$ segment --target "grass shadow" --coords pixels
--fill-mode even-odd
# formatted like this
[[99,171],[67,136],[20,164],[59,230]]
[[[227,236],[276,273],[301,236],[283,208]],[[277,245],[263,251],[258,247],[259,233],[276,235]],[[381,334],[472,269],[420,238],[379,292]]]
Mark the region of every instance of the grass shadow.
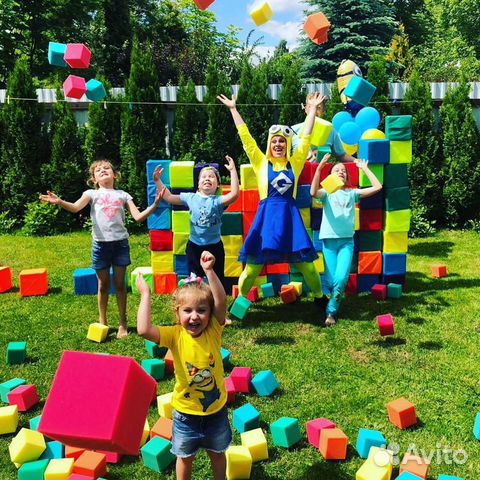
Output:
[[277,336],[272,336],[266,335],[264,336],[260,336],[254,339],[254,343],[261,345],[263,344],[274,345],[291,345],[295,344],[295,339],[290,336],[285,336],[281,335]]
[[442,342],[428,341],[424,341],[426,342],[421,342],[418,344],[419,348],[426,350],[437,351],[441,350],[444,346]]
[[408,252],[410,255],[432,257],[445,257],[449,255],[452,251],[455,245],[453,242],[445,241],[436,242],[434,241],[424,241],[409,245]]
[[412,317],[406,319],[406,323],[418,325],[422,325],[425,323],[425,319],[421,317]]
[[391,348],[393,347],[406,345],[406,339],[402,338],[392,337],[386,337],[385,339],[381,339],[371,342],[372,345],[375,345],[384,348]]
[[52,287],[50,288],[49,288],[48,292],[49,296],[51,294],[55,294],[53,295],[59,294],[63,292],[63,288],[61,287]]

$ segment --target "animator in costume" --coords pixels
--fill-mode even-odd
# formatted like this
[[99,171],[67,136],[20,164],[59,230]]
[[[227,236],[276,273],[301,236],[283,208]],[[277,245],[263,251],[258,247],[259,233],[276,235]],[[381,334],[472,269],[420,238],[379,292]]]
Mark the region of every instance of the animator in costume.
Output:
[[317,303],[323,304],[324,300],[321,285],[320,277],[313,263],[318,257],[295,202],[297,191],[297,182],[310,151],[310,140],[315,118],[315,112],[318,105],[322,103],[324,97],[319,94],[313,94],[308,100],[311,107],[305,123],[304,133],[296,151],[291,156],[292,131],[290,127],[281,125],[272,125],[269,130],[267,152],[263,153],[257,145],[236,107],[236,97],[229,98],[224,95],[216,97],[229,108],[245,151],[253,167],[259,185],[260,204],[253,223],[241,250],[239,260],[247,264],[239,279],[239,289],[242,296],[247,296],[264,264],[291,263],[301,272]]

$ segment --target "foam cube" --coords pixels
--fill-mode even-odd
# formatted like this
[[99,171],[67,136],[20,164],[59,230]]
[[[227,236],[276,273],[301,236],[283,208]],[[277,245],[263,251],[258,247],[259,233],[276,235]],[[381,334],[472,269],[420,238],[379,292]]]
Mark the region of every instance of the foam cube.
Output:
[[401,284],[389,283],[387,286],[387,298],[401,298],[402,294],[402,286]]
[[154,438],[156,436],[160,436],[166,440],[171,441],[172,437],[173,427],[173,421],[170,419],[164,417],[160,417],[157,421],[152,428],[150,432],[150,438]]
[[297,296],[297,291],[294,286],[290,285],[282,285],[280,293],[280,296],[282,300],[285,304],[295,303],[298,297]]
[[251,369],[247,367],[234,367],[231,373],[230,378],[235,388],[236,392],[243,393],[249,393],[251,388],[252,374]]
[[302,294],[303,289],[302,288],[302,282],[295,281],[291,281],[288,285],[293,286],[296,292],[297,296],[301,296]]
[[412,141],[395,141],[391,140],[390,143],[390,164],[407,164],[411,163],[413,157],[412,150]]
[[10,267],[2,266],[0,266],[0,293],[2,293],[7,292],[13,288],[12,279],[12,272]]
[[55,459],[64,458],[65,447],[62,443],[55,441],[51,441],[46,443],[46,448],[42,455],[41,455],[40,459],[49,459],[47,460]]
[[268,396],[272,395],[279,386],[278,382],[275,376],[271,370],[264,370],[255,375],[251,382],[256,391],[258,395],[263,396]]
[[80,456],[86,449],[84,448],[74,447],[67,445],[65,447],[65,458],[71,458],[75,460],[80,457]]
[[206,10],[210,5],[214,3],[215,0],[194,0],[195,5],[201,10]]
[[0,435],[10,433],[14,433],[18,426],[19,417],[18,414],[18,405],[14,404],[15,405],[4,406],[6,407],[0,407]]
[[178,283],[177,275],[174,273],[164,273],[158,274],[154,273],[154,288],[156,294],[170,294],[174,293],[177,287]]
[[170,393],[159,395],[157,398],[157,406],[158,412],[160,416],[165,418],[172,419],[173,413],[173,408],[172,404],[173,398],[173,394],[171,391]]
[[163,358],[167,350],[165,347],[160,347],[154,342],[147,340],[145,340],[145,345],[147,352],[151,358]]
[[90,451],[86,450],[75,460],[73,468],[73,472],[81,475],[85,475],[90,476],[96,478],[106,475],[107,469],[106,455],[102,453]]
[[442,278],[447,276],[448,274],[448,270],[446,265],[436,264],[432,266],[432,276],[435,278]]
[[366,139],[364,140],[360,140],[359,145],[359,149],[358,158],[360,158],[368,161],[369,166],[373,164],[388,164],[390,160],[390,140],[372,140]]
[[256,26],[260,26],[268,22],[273,16],[273,11],[270,6],[268,2],[264,2],[264,3],[250,12],[250,15],[256,25]]
[[398,476],[396,480],[421,480],[421,478],[416,475],[413,474],[408,472],[403,472]]
[[[154,274],[159,274],[172,273],[174,270],[174,257],[173,252],[151,252],[151,267]],[[177,213],[185,213],[183,212],[174,212]]]
[[371,294],[372,292],[372,297],[378,300],[386,300],[387,296],[388,290],[387,286],[382,284],[377,284],[372,287]]
[[384,447],[387,443],[385,438],[382,433],[376,430],[372,430],[360,428],[357,440],[356,447],[358,453],[361,458],[365,459],[369,456],[370,448],[373,446],[380,447]]
[[2,402],[7,403],[8,403],[8,393],[18,387],[26,384],[26,380],[18,378],[15,378],[0,384],[0,397]]
[[385,336],[394,335],[394,320],[392,315],[390,314],[382,314],[384,315],[379,315],[376,317],[379,329],[381,336]]
[[385,166],[384,171],[384,185],[386,189],[406,187],[409,185],[408,178],[408,164],[390,164]]
[[89,100],[96,102],[103,100],[106,97],[107,93],[103,84],[103,83],[95,79],[90,79],[86,84],[87,92],[86,90],[86,95]]
[[224,269],[225,277],[238,278],[241,274],[243,270],[242,263],[238,261],[238,255],[232,256],[225,256],[225,265]]
[[363,275],[358,274],[357,277],[357,293],[370,292],[371,292],[372,289],[374,285],[380,283],[380,276],[378,275]]
[[[382,185],[384,181],[384,164],[373,164],[368,167],[375,175]],[[372,185],[370,180],[364,172],[363,170],[359,170],[359,187],[371,187]]]
[[169,230],[150,230],[149,235],[150,233],[150,251],[173,251],[173,231]]
[[258,190],[258,184],[256,176],[252,165],[248,164],[240,165],[240,190]]
[[157,381],[162,380],[165,376],[165,361],[158,359],[154,358],[152,359],[142,360],[141,365],[144,370]]
[[72,473],[68,478],[68,480],[96,480],[100,480],[104,477],[99,477],[96,479],[93,477],[85,475],[78,474],[76,473]]
[[288,417],[280,417],[276,422],[271,423],[270,428],[274,445],[280,447],[289,448],[297,443],[301,440],[301,434],[298,420],[294,418]]
[[176,273],[177,277],[177,280],[180,281],[181,280],[180,276],[183,276],[185,278],[189,277],[190,272],[188,267],[188,263],[187,256],[185,255],[174,255],[174,269]]
[[344,185],[343,181],[336,175],[334,174],[329,174],[321,183],[321,187],[327,191],[327,193],[332,194],[341,189]]
[[94,269],[90,268],[79,268],[74,271],[74,293],[77,295],[92,295],[97,294],[98,290],[98,280]]
[[[303,27],[307,35],[311,41],[319,45],[328,42],[328,32],[331,26],[331,25],[327,18],[323,12],[319,12],[308,16],[306,21]],[[324,145],[327,141],[323,141],[325,142],[313,144],[319,146]]]
[[91,51],[83,44],[67,44],[66,51],[64,57],[65,62],[72,68],[79,69],[85,69],[89,68],[91,57]]
[[248,294],[247,299],[251,302],[257,302],[259,299],[259,293],[258,288],[257,286],[253,286],[250,290]]
[[[260,199],[258,190],[242,190],[242,196],[241,194],[242,204],[242,212],[251,212],[256,213],[257,209],[258,210]],[[242,228],[243,231],[243,225]]]
[[170,163],[170,176],[169,174],[170,182],[170,186],[173,188],[185,189],[186,188],[194,188],[194,161],[176,161]]
[[148,418],[146,418],[144,425],[141,442],[140,444],[141,446],[145,445],[148,440],[150,437],[150,428],[148,420]]
[[222,218],[221,235],[224,236],[241,236],[243,233],[243,225],[242,214],[239,212],[228,212],[223,214]]
[[310,194],[310,186],[308,185],[298,185],[297,189],[297,193],[295,201],[296,204],[299,209],[306,208],[310,208],[312,204],[312,198]]
[[26,357],[26,353],[27,343],[25,342],[9,342],[7,349],[7,364],[12,365],[16,364],[20,364],[24,362]]
[[268,283],[261,285],[261,290],[263,298],[270,298],[275,296],[273,285],[270,281],[269,283]]
[[250,452],[253,462],[261,461],[268,459],[268,450],[267,441],[265,436],[261,428],[255,428],[257,429],[250,430],[246,432],[241,433],[241,445],[247,447]]
[[[38,430],[51,438],[68,445],[91,449],[98,449],[127,454],[137,455],[149,406],[157,386],[156,382],[131,358],[112,355],[101,355],[88,353],[65,351],[62,357],[43,411]],[[102,397],[102,403],[97,399]]]
[[366,210],[370,209],[384,209],[384,195],[383,190],[372,195],[365,198],[361,198],[359,203],[360,209]]
[[162,230],[171,229],[171,214],[172,210],[169,208],[165,208],[159,207],[148,217],[147,221],[147,225],[149,230]]
[[230,446],[226,451],[226,464],[227,462],[226,475],[228,480],[234,480],[249,479],[251,474],[252,465],[253,461],[249,449],[244,446]]
[[145,280],[149,286],[152,293],[154,290],[154,277],[152,267],[137,267],[132,271],[130,279],[131,289],[132,287],[132,293],[138,293],[136,286],[136,280],[139,273],[143,273],[142,274]]
[[[173,247],[173,251],[175,255],[186,255],[186,249],[190,234],[188,233],[183,233],[175,232],[174,235]],[[178,212],[173,212],[174,216],[173,218],[175,219],[175,213],[177,213]]]
[[69,75],[63,84],[63,90],[65,98],[72,98],[80,100],[87,91],[86,83],[84,78],[77,76],[73,75]]
[[112,452],[97,450],[97,452],[102,454],[105,455],[106,461],[108,465],[108,463],[113,464],[117,464],[120,460],[124,456],[115,452]]
[[67,64],[64,58],[68,45],[54,42],[49,42],[48,51],[48,61],[50,65],[61,67],[67,67]]
[[417,418],[415,409],[415,405],[413,404],[405,398],[402,397],[398,399],[391,402],[387,405],[387,409],[389,421],[401,429],[405,429],[417,423]]
[[238,296],[235,300],[230,310],[230,314],[241,320],[246,316],[251,305],[251,302],[246,298],[242,296]]
[[172,374],[174,374],[174,368],[175,370],[174,364],[174,360],[172,350],[168,349],[164,357],[166,368],[167,373]]
[[47,269],[43,268],[33,269],[22,270],[19,275],[20,279],[20,295],[23,297],[41,295],[46,295],[48,292],[48,276]]
[[319,449],[321,433],[325,429],[331,429],[336,428],[335,424],[329,420],[325,418],[318,418],[307,422],[306,426],[307,438],[309,443],[315,447]]
[[474,435],[477,440],[480,440],[480,411],[476,416],[474,426]]
[[408,232],[410,229],[411,211],[409,208],[404,210],[388,211],[385,214],[385,232]]
[[238,408],[233,411],[233,425],[240,434],[245,432],[259,427],[260,417],[261,416],[257,409],[251,404],[248,403]]
[[355,239],[359,238],[358,239],[358,247],[359,251],[381,251],[383,243],[382,231],[360,231],[355,234]]
[[352,272],[349,276],[349,277],[345,292],[345,296],[347,296],[356,295],[358,290],[358,281],[357,274]]
[[372,462],[367,460],[367,461],[363,463],[359,470],[356,473],[355,480],[390,480],[391,474],[389,466],[379,466]]
[[367,275],[380,274],[382,273],[382,256],[381,252],[359,252],[358,263],[358,273]]
[[151,159],[146,162],[147,181],[149,185],[155,185],[153,177],[155,169],[158,167],[163,168],[163,173],[161,178],[164,185],[170,188],[170,164],[173,162],[170,160],[157,160]]
[[231,405],[235,402],[235,398],[236,394],[235,387],[230,377],[225,378],[225,385],[227,396],[227,405]]
[[397,254],[383,253],[383,273],[386,275],[406,275],[406,266],[407,258],[406,254],[401,253]]
[[[226,236],[222,236],[222,243],[223,241],[226,256],[233,257],[237,258],[240,252],[241,248],[243,244],[243,239],[242,235],[230,235]],[[224,216],[225,218],[225,213]]]
[[160,436],[155,436],[141,448],[141,455],[145,466],[157,472],[160,472],[168,467],[176,458],[170,451],[171,447],[171,443]]
[[73,471],[74,459],[70,458],[65,458],[63,459],[54,459],[50,460],[44,475],[45,480],[68,480]]
[[9,452],[12,462],[19,463],[25,463],[31,461],[37,460],[46,448],[44,437],[41,433],[24,428],[23,427],[13,439],[9,446]]
[[383,227],[383,212],[380,208],[375,210],[360,210],[359,215],[359,226],[361,231],[381,231]]
[[438,478],[438,480],[464,480],[464,478],[462,478],[454,476],[440,474]]
[[348,97],[361,105],[365,106],[368,105],[376,90],[376,87],[361,77],[359,76],[353,76],[345,88],[344,95]]
[[408,249],[408,232],[383,232],[383,245],[384,243],[383,252],[386,253],[406,253]]
[[39,397],[37,391],[36,385],[22,385],[10,391],[7,395],[9,404],[12,405],[17,405],[20,412],[24,412],[27,411],[34,406],[39,403]]
[[320,437],[319,450],[323,457],[327,460],[345,460],[347,451],[348,438],[343,431],[338,428],[327,428],[322,430]]
[[[173,246],[175,252],[175,236],[178,234],[184,234],[189,235],[191,226],[190,223],[190,213],[187,211],[172,211],[172,229],[174,233],[174,242]],[[176,252],[179,253],[186,253],[184,252]]]
[[18,480],[44,480],[45,476],[45,470],[46,470],[50,460],[48,459],[43,459],[25,463],[21,465],[18,471]]
[[385,193],[385,207],[387,211],[404,210],[410,209],[410,190],[408,186],[403,187],[393,188],[387,189]]
[[419,456],[407,453],[403,458],[399,468],[399,473],[407,472],[417,476],[422,479],[426,480],[430,466],[430,462],[427,458],[423,458]]
[[221,347],[220,351],[221,349],[222,362],[225,370],[230,365],[230,361],[231,353],[226,349],[222,347]]
[[413,117],[410,115],[402,115],[398,116],[387,116],[385,120],[386,134],[387,138],[391,140],[400,141],[405,141],[412,140],[412,135]]
[[41,419],[41,415],[39,415],[29,420],[29,429],[32,430],[36,431],[38,430],[38,426]]
[[90,323],[87,334],[87,339],[99,343],[101,343],[105,341],[108,335],[109,327],[100,323],[96,322],[91,324]]

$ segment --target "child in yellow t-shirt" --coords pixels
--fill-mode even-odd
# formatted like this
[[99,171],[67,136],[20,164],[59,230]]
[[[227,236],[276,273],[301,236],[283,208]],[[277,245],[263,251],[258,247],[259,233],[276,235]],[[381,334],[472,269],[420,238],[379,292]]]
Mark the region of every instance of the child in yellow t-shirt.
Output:
[[194,460],[199,449],[204,448],[210,457],[215,480],[225,479],[226,463],[225,451],[233,440],[226,407],[227,396],[225,387],[223,366],[221,354],[221,340],[226,314],[226,296],[224,288],[213,269],[215,258],[210,252],[204,251],[201,256],[201,265],[208,280],[208,285],[196,280],[191,281],[178,288],[174,295],[177,326],[156,326],[152,325],[151,306],[151,293],[148,285],[140,273],[137,279],[137,287],[141,297],[137,318],[137,330],[139,335],[171,350],[173,354],[176,379],[172,404],[174,408],[173,423],[172,453],[177,456],[176,471],[178,479],[190,479]]

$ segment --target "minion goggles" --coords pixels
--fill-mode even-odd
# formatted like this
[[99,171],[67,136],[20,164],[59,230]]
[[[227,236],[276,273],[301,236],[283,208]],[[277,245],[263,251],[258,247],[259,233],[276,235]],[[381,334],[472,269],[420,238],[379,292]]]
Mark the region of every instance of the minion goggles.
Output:
[[288,138],[293,136],[293,131],[290,127],[283,125],[272,125],[269,129],[269,134],[271,135],[278,134],[285,137],[289,137]]

